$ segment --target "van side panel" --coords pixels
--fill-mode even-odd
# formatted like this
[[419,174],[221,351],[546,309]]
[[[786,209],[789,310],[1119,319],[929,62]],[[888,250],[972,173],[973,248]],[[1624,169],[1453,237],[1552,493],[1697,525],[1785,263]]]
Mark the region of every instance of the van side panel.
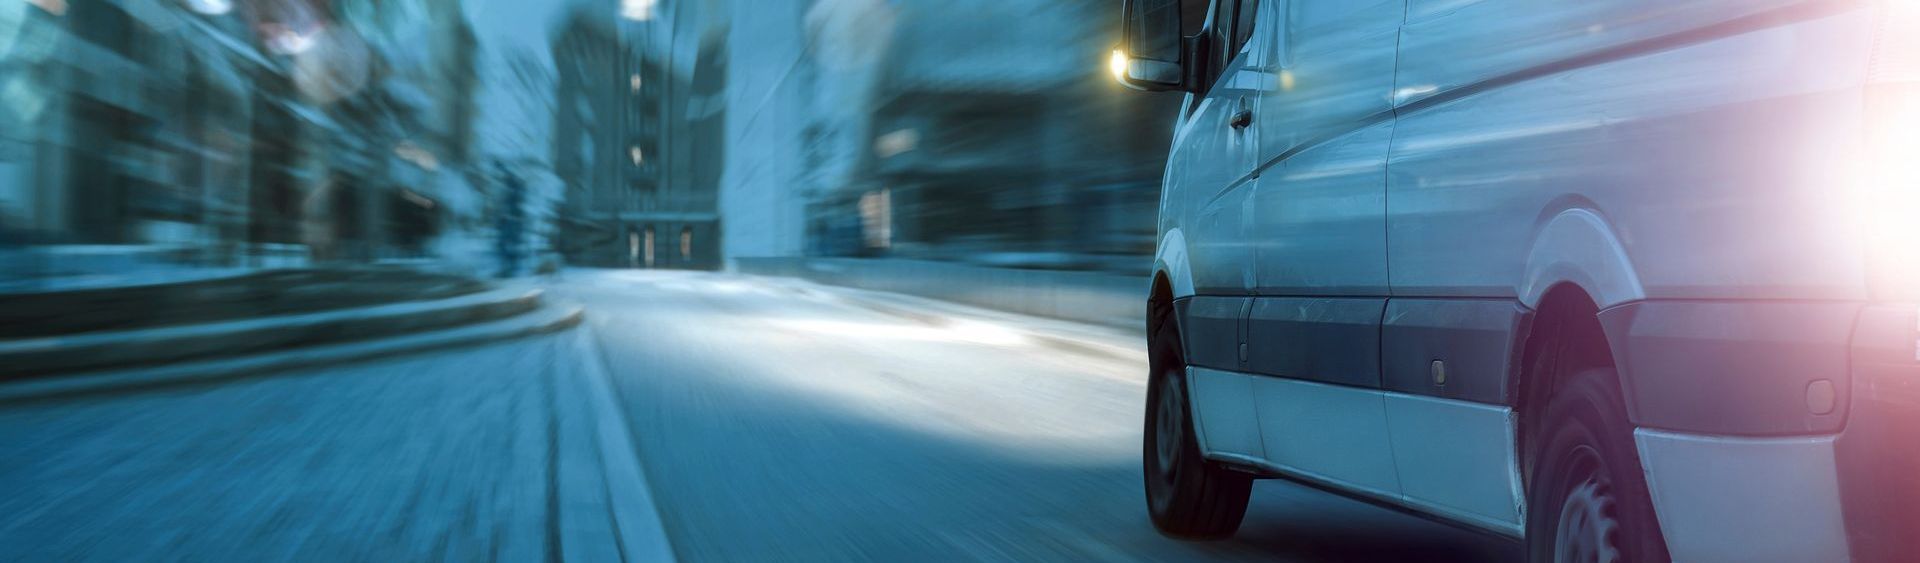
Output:
[[1386,296],[1387,292],[1385,213],[1385,165],[1392,127],[1390,103],[1398,28],[1404,18],[1405,0],[1352,0],[1328,2],[1267,2],[1261,17],[1270,45],[1259,102],[1260,170],[1254,207],[1258,293],[1265,295]]
[[1521,0],[1415,1],[1401,40],[1397,95],[1400,106],[1388,171],[1388,239],[1392,293],[1396,296],[1517,297],[1528,266],[1525,262],[1544,221],[1568,209],[1586,209],[1606,223],[1623,246],[1647,298],[1853,299],[1866,297],[1863,246],[1837,170],[1846,164],[1851,145],[1812,146],[1808,139],[1859,139],[1869,23],[1867,11],[1843,3],[1763,1],[1538,3]]
[[1512,405],[1510,374],[1516,371],[1520,353],[1518,334],[1524,334],[1530,325],[1530,313],[1512,300],[1499,299],[1400,299],[1389,299],[1379,337],[1383,384],[1385,389],[1409,394],[1489,404]]
[[1275,377],[1253,377],[1252,383],[1267,463],[1290,473],[1302,474],[1315,480],[1372,496],[1403,500],[1388,433],[1385,399],[1380,391]]
[[1405,16],[1406,0],[1363,0],[1325,1],[1298,0],[1267,3],[1261,16],[1265,39],[1270,41],[1265,71],[1269,76],[1261,101],[1263,110],[1259,126],[1262,144],[1259,161],[1267,163],[1330,136],[1345,134],[1382,120],[1390,111],[1399,27]]
[[1243,54],[1235,58],[1177,134],[1166,183],[1178,189],[1172,195],[1181,198],[1179,220],[1187,247],[1188,268],[1196,295],[1246,295],[1254,288],[1254,247],[1250,233],[1254,221],[1252,172],[1257,136],[1255,130],[1230,127],[1231,117],[1243,108],[1250,108],[1258,83],[1258,74],[1248,68],[1248,57]]
[[1637,42],[1680,34],[1812,2],[1805,0],[1697,0],[1681,2],[1662,0],[1596,0],[1581,2],[1538,2],[1523,0],[1408,0],[1407,14],[1401,38],[1400,91],[1395,102],[1402,105],[1443,92],[1479,84],[1509,73]]
[[1361,388],[1377,389],[1381,387],[1380,346],[1380,322],[1386,300],[1377,298],[1340,298],[1263,297],[1255,299],[1246,323],[1249,346],[1246,367],[1256,373]]
[[[1785,435],[1835,432],[1843,428],[1850,402],[1849,368],[1850,342],[1861,305],[1849,302],[1805,301],[1756,302],[1715,300],[1705,301],[1660,300],[1628,304],[1601,312],[1600,320],[1614,348],[1615,364],[1629,377],[1625,384],[1631,420],[1638,426],[1719,435]],[[1824,413],[1809,410],[1809,389],[1817,386],[1831,389],[1832,403]]]

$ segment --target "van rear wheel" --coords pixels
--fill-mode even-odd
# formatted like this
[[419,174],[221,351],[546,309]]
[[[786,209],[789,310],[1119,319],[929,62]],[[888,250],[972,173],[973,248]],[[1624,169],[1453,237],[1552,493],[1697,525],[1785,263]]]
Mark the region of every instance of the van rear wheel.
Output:
[[1174,365],[1160,367],[1149,383],[1143,442],[1143,469],[1147,501],[1152,521],[1162,534],[1185,539],[1217,539],[1229,537],[1238,529],[1244,517],[1250,495],[1252,476],[1222,467],[1203,458],[1194,431],[1182,366],[1175,362],[1166,362]]
[[1549,401],[1542,422],[1542,440],[1538,442],[1528,494],[1528,524],[1527,537],[1529,561],[1537,563],[1660,563],[1667,559],[1621,397],[1610,368],[1588,369],[1571,376]]

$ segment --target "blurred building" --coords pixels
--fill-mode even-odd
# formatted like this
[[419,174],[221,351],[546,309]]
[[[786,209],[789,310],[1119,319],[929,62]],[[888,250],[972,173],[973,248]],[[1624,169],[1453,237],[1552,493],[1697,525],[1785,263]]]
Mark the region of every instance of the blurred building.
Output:
[[729,56],[725,102],[728,118],[725,122],[725,160],[720,189],[720,211],[728,218],[724,226],[725,258],[802,255],[808,241],[805,234],[807,207],[813,189],[804,180],[809,161],[823,159],[803,133],[814,121],[811,115],[814,103],[814,62],[804,24],[810,0],[731,0],[726,36]]
[[560,248],[571,263],[626,267],[717,268],[721,249],[718,185],[725,106],[717,101],[726,84],[725,38],[703,32],[702,3],[680,2],[662,6],[647,4],[648,13],[615,16],[611,3],[578,4],[564,19],[553,40],[552,55],[557,73],[552,166],[566,188]]
[[1139,270],[1152,250],[1158,186],[1177,100],[1124,91],[1106,76],[1103,64],[1119,14],[1119,2],[1110,0],[1014,0],[986,3],[957,3],[934,0],[796,0],[753,3],[753,13],[735,16],[733,113],[751,116],[747,123],[730,124],[730,152],[757,156],[729,162],[725,213],[731,222],[747,216],[764,218],[728,231],[728,256],[881,256],[965,261],[1015,267]]
[[828,253],[842,241],[861,237],[860,216],[841,212],[838,194],[858,192],[872,139],[871,118],[888,46],[894,40],[897,9],[888,0],[786,0],[763,2],[735,2],[729,23],[730,61],[726,99],[730,117],[726,125],[727,159],[722,178],[722,210],[728,221],[725,235],[727,257],[792,256]]
[[460,3],[429,0],[332,0],[328,16],[333,19],[313,40],[314,45],[294,58],[292,79],[300,96],[320,106],[330,127],[318,147],[325,174],[304,197],[301,215],[304,226],[303,238],[320,258],[342,260],[427,257],[448,218],[440,201],[489,187],[489,164],[470,159],[476,108],[474,101],[476,40]]
[[1099,65],[1116,12],[1112,2],[1026,1],[961,7],[931,0],[900,2],[904,14],[896,36],[904,38],[891,50],[874,109],[875,131],[869,181],[861,197],[878,192],[890,202],[892,255],[981,261],[1012,266],[1100,268],[1114,261],[1129,261],[1151,252],[1156,186],[1138,179],[1155,179],[1166,148],[1128,143],[1124,139],[1156,138],[1133,127],[1151,107],[1113,86]]
[[[423,259],[460,262],[477,271],[517,248],[530,257],[558,249],[576,263],[636,267],[716,268],[726,256],[886,256],[968,261],[1027,267],[1131,269],[1151,248],[1154,199],[1174,103],[1122,91],[1101,73],[1118,0],[1010,0],[974,4],[927,0],[316,0],[0,0],[0,248],[18,240],[42,248],[102,248],[214,265]],[[487,32],[476,32],[474,10],[486,11]]]
[[[503,248],[519,248],[525,255],[522,273],[558,264],[559,212],[566,193],[552,163],[557,75],[554,68],[550,40],[565,13],[564,4],[520,0],[462,0],[476,39],[474,87],[470,100],[478,113],[468,122],[473,135],[468,144],[468,166],[457,189],[442,190],[435,202],[445,218],[431,252],[442,266],[473,271],[495,271]],[[501,229],[509,218],[521,222],[515,237]]]
[[[537,189],[550,176],[542,146],[536,156],[476,152],[480,43],[465,12],[467,0],[34,0],[0,3],[0,243],[30,243],[36,256],[98,255],[161,256],[163,261],[194,265],[285,265],[401,259],[444,259],[457,252],[468,263],[484,261],[493,244],[445,244],[451,235],[473,239],[497,225],[505,190],[502,170],[513,170]],[[30,276],[62,276],[59,260],[37,260]],[[555,198],[533,197],[527,206],[550,205]],[[528,231],[550,238],[550,227]]]
[[[301,166],[297,154],[259,150],[254,138],[291,102],[270,92],[284,68],[261,53],[244,23],[228,15],[196,13],[181,5],[130,1],[47,2],[10,2],[0,20],[0,37],[11,35],[11,45],[0,41],[0,113],[7,146],[0,155],[0,229],[33,242],[103,245],[156,244],[184,253],[210,252],[219,244],[249,241],[254,181],[263,169],[289,170]],[[295,141],[304,134],[298,123],[274,128],[275,139]]]

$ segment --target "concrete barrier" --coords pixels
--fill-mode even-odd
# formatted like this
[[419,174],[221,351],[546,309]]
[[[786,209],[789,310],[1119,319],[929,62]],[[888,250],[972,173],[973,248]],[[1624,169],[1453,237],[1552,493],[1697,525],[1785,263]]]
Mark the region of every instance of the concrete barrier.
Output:
[[1125,328],[1143,328],[1149,281],[1145,274],[1134,276],[1092,272],[1012,269],[916,260],[838,258],[736,258],[733,266],[741,273],[795,277],[831,285],[914,295],[1011,312]]

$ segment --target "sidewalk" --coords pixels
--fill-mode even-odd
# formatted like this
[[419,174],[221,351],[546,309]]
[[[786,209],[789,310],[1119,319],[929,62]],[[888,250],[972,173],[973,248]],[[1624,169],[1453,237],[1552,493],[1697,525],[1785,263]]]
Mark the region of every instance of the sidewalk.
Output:
[[39,337],[102,331],[174,326],[341,309],[399,302],[448,298],[485,291],[489,285],[477,280],[391,268],[355,268],[251,271],[232,271],[230,275],[181,276],[189,281],[68,290],[25,294],[0,294],[0,339]]
[[416,355],[211,386],[0,407],[0,504],[0,561],[99,561],[158,560],[241,561],[332,560],[668,561],[673,555],[610,390],[589,333],[574,331],[495,346]]
[[0,402],[225,378],[524,336],[569,328],[579,322],[580,310],[545,307],[540,290],[520,284],[505,288],[473,279],[394,268],[279,270],[197,282],[21,295],[0,295],[0,397]]
[[255,244],[223,249],[189,245],[142,244],[128,245],[13,245],[0,245],[0,294],[37,294],[81,290],[122,288],[206,281],[241,276],[265,270],[307,268],[312,265],[305,246],[286,244]]

